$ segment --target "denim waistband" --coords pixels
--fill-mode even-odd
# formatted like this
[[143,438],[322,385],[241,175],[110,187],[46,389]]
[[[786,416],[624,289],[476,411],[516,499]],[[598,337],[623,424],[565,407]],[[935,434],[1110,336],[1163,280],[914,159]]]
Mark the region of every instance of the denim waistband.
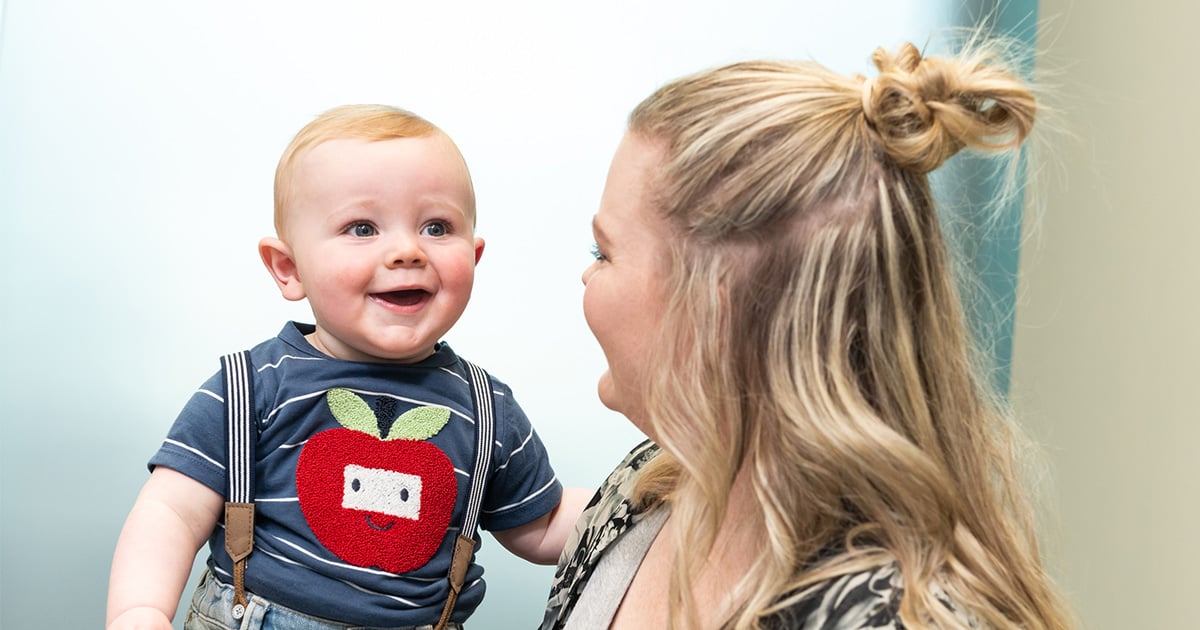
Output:
[[[233,588],[219,580],[207,568],[192,598],[185,623],[185,630],[435,630],[433,625],[406,626],[385,628],[349,625],[312,616],[275,603],[248,592],[249,601],[242,619],[236,620],[232,615]],[[461,623],[451,622],[446,625],[447,630],[464,630]]]

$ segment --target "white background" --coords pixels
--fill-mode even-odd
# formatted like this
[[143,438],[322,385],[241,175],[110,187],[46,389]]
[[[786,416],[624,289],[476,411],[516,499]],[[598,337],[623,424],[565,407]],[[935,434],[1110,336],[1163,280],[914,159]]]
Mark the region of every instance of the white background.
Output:
[[[210,2],[8,0],[0,13],[0,305],[0,430],[0,628],[98,628],[103,617],[109,559],[122,521],[146,475],[145,462],[194,388],[217,368],[216,357],[272,337],[287,319],[311,320],[306,305],[284,302],[257,257],[256,240],[271,233],[272,175],[279,154],[295,132],[318,113],[339,103],[376,102],[408,107],[454,136],[471,167],[478,192],[478,233],[487,240],[472,304],[446,340],[511,385],[548,446],[560,477],[568,485],[595,487],[640,435],[595,399],[595,383],[605,363],[582,318],[580,273],[589,261],[590,221],[628,111],[658,85],[681,74],[735,60],[760,57],[814,59],[843,72],[869,72],[869,52],[910,39],[920,46],[949,18],[952,2],[775,0],[571,3],[563,2]],[[481,556],[490,590],[470,625],[475,628],[529,628],[538,623],[553,570],[516,561],[486,535]]]

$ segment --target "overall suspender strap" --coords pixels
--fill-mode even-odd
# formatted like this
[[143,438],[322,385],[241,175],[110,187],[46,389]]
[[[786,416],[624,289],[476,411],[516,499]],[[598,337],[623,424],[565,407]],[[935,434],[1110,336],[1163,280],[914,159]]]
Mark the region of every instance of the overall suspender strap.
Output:
[[242,619],[248,601],[245,594],[245,571],[248,557],[253,550],[254,534],[255,453],[258,433],[253,411],[254,403],[252,383],[253,373],[248,352],[244,351],[221,357],[225,394],[228,488],[225,507],[225,548],[233,561],[234,573],[233,617]]
[[471,479],[471,485],[466,512],[460,533],[455,542],[449,577],[450,588],[444,610],[434,630],[442,630],[447,626],[464,583],[466,573],[475,549],[474,537],[483,500],[485,482],[492,450],[494,426],[494,402],[489,377],[483,369],[462,358],[468,372],[470,388],[474,399],[476,415],[475,419],[477,443],[475,467]]

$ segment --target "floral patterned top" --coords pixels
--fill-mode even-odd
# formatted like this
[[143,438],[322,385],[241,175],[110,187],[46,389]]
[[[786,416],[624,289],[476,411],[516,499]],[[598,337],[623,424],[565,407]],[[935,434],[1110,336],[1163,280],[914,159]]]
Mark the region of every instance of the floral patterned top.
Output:
[[[564,628],[601,557],[622,534],[650,513],[635,506],[630,498],[640,470],[662,451],[653,443],[647,440],[635,448],[601,486],[584,511],[560,558],[540,630],[559,630]],[[812,586],[797,603],[766,621],[764,627],[773,629],[834,630],[886,629],[901,630],[904,626],[899,617],[900,599],[903,591],[899,570],[895,565],[887,564],[862,572],[849,574]],[[935,584],[935,596],[961,619],[965,627],[977,628],[982,625],[954,605]]]

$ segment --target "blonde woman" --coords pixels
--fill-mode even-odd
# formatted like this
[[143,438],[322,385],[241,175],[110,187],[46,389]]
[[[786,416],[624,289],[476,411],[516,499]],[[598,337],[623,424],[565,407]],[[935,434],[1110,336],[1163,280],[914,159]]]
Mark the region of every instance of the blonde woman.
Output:
[[603,404],[625,415],[651,439],[634,450],[600,489],[563,551],[542,628],[1066,628],[1071,622],[1042,568],[1029,513],[1012,460],[1012,432],[1006,415],[979,375],[926,175],[963,148],[1010,156],[1031,131],[1037,106],[1027,87],[981,46],[952,58],[924,58],[912,44],[894,52],[875,52],[876,77],[843,77],[813,63],[744,62],[682,78],[663,87],[635,108],[613,161],[594,226],[596,260],[584,273],[584,312],[609,364],[597,388]]

